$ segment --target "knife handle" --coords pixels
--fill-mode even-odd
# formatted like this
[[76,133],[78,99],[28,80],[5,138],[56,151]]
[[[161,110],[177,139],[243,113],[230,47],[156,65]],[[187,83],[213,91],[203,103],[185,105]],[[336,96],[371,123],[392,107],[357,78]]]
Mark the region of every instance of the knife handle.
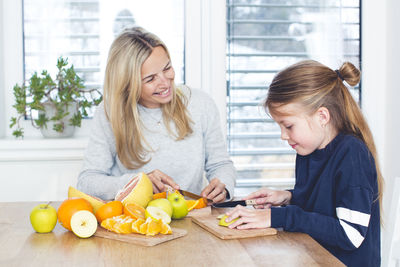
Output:
[[257,199],[249,199],[251,200],[247,200],[245,201],[246,205],[257,205],[256,200]]

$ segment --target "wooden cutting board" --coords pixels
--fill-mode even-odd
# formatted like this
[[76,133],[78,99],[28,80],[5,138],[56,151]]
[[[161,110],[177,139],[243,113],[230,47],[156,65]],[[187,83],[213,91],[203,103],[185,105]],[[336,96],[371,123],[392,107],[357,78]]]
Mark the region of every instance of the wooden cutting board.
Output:
[[212,211],[210,206],[207,207],[199,209],[194,209],[190,211],[186,217],[190,217],[191,218],[195,217],[211,215]]
[[168,235],[160,234],[153,236],[148,236],[134,233],[130,234],[118,234],[107,230],[99,226],[94,236],[104,238],[116,240],[144,246],[153,246],[165,242],[181,237],[185,236],[188,232],[186,230],[177,228],[172,228],[172,234]]
[[277,230],[273,228],[257,229],[240,230],[236,229],[231,229],[227,227],[217,225],[219,221],[216,217],[219,215],[213,215],[194,217],[192,217],[192,221],[194,222],[204,229],[210,232],[221,239],[232,239],[245,238],[261,236],[273,235],[277,234]]

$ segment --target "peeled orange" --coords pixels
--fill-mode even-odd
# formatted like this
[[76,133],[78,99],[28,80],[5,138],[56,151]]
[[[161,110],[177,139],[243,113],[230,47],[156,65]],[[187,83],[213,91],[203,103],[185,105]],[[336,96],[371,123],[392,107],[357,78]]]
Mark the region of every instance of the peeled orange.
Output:
[[123,214],[123,205],[121,201],[111,201],[100,207],[95,214],[96,217],[98,222],[100,223],[104,220],[108,218],[109,218]]
[[71,228],[70,223],[72,215],[76,212],[82,210],[87,210],[93,213],[93,208],[91,204],[86,200],[82,198],[70,198],[65,200],[64,200],[59,207],[57,213],[58,220],[63,227],[70,231],[71,231]]

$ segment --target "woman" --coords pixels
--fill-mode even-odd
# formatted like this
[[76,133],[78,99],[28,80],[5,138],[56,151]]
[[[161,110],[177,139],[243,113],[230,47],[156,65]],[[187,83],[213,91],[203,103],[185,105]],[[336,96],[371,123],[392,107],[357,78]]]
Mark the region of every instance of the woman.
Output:
[[[236,172],[228,155],[220,126],[220,121],[215,103],[203,91],[191,90],[187,87],[177,88],[174,83],[175,75],[167,48],[158,37],[137,26],[126,30],[117,37],[111,47],[106,68],[104,87],[104,101],[99,106],[93,119],[94,124],[85,157],[83,169],[78,178],[78,189],[103,199],[113,199],[118,191],[138,172],[146,172],[153,183],[154,193],[165,191],[168,185],[176,189],[181,188],[199,194],[216,202],[221,202],[232,196]],[[209,184],[203,188],[204,172]]]

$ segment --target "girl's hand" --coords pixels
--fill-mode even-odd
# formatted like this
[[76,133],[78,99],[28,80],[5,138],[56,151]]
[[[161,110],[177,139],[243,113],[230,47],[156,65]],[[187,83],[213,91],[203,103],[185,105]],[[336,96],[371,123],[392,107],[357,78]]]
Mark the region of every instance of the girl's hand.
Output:
[[225,221],[230,222],[236,218],[240,218],[228,226],[230,228],[244,229],[267,228],[271,226],[271,210],[269,209],[257,210],[251,209],[238,205],[231,211],[227,213],[228,217]]
[[292,196],[291,192],[287,191],[279,190],[274,190],[266,188],[263,188],[243,198],[244,200],[255,199],[258,205],[253,206],[258,209],[270,208],[272,206],[277,206],[289,204],[292,197]]
[[225,189],[225,184],[224,184],[217,178],[213,178],[207,186],[202,190],[201,195],[203,197],[210,199],[215,203],[221,202],[225,201],[227,193]]
[[176,184],[174,180],[169,176],[157,169],[149,173],[147,173],[148,177],[152,181],[153,185],[153,192],[156,193],[167,191],[168,187],[172,187],[174,189],[179,190],[180,188],[178,184]]

